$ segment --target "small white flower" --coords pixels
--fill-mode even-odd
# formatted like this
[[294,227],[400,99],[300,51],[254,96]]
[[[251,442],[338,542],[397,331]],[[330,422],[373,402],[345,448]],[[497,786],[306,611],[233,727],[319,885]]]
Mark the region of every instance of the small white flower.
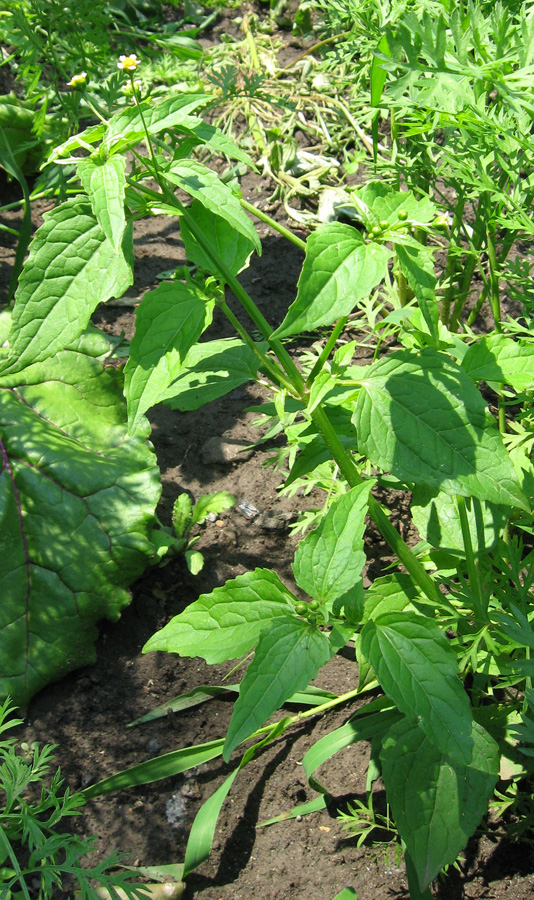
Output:
[[86,84],[87,76],[87,72],[84,71],[80,73],[73,76],[69,82],[67,82],[67,86],[73,88],[78,88],[83,86]]
[[128,55],[121,55],[117,64],[118,68],[127,72],[134,72],[137,68],[140,62],[140,61],[136,54],[133,53]]

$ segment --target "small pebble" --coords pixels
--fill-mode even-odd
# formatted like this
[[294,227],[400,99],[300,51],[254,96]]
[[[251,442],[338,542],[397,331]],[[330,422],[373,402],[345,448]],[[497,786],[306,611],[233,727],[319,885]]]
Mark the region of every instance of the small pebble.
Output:
[[163,745],[158,739],[152,738],[147,743],[146,748],[149,753],[153,754],[157,754],[162,749]]
[[303,818],[301,815],[297,815],[296,817],[296,821],[298,822],[302,822]]

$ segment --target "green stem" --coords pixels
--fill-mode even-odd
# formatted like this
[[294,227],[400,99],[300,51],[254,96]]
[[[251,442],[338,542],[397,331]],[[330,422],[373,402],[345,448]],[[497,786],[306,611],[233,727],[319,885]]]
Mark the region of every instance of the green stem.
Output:
[[276,74],[275,78],[279,78],[288,70],[295,66],[295,64],[323,47],[335,42],[342,40],[346,37],[350,36],[351,31],[348,31],[333,35],[322,40],[306,50],[285,66]]
[[261,65],[258,54],[256,43],[249,24],[248,15],[243,16],[242,29],[245,35],[249,50],[252,68],[257,71],[261,71]]
[[292,384],[287,378],[282,369],[261,350],[227,305],[225,299],[216,302],[216,304],[222,311],[231,323],[244,342],[254,352],[260,363],[269,373],[272,381],[277,385],[281,386],[293,396],[300,399],[299,395]]
[[24,876],[18,862],[17,857],[10,842],[4,832],[3,828],[0,827],[0,844],[3,845],[5,851],[6,851],[17,877],[20,888],[25,900],[31,900]]
[[310,387],[318,373],[322,370],[340,335],[348,320],[348,316],[343,316],[337,323],[311,372],[306,381],[306,386]]
[[451,228],[449,243],[449,248],[444,275],[444,283],[448,285],[446,293],[442,300],[440,316],[441,321],[445,326],[449,326],[451,306],[454,292],[453,278],[455,274],[457,261],[453,249],[455,245],[453,242],[460,229],[465,205],[465,198],[461,195],[455,206]]
[[473,228],[473,239],[469,241],[471,256],[466,262],[462,279],[454,306],[449,328],[453,332],[457,331],[462,313],[468,298],[475,269],[478,263],[478,258],[486,233],[485,220],[483,216],[482,209],[484,205],[481,199],[477,208],[475,222]]
[[[370,494],[369,501],[369,515],[385,539],[420,589],[431,602],[438,606],[442,605],[443,599],[437,586],[429,576],[419,561],[401,537],[396,529],[391,523],[378,501]],[[341,471],[350,486],[354,487],[362,483],[364,479],[359,473],[354,463],[343,446],[324,409],[320,405],[312,412],[312,418],[317,426]]]
[[242,198],[240,201],[242,207],[263,222],[275,230],[281,235],[305,252],[306,250],[306,242],[300,239],[288,229],[269,216],[264,212],[260,210]]
[[457,495],[456,500],[460,521],[465,552],[469,582],[475,604],[476,604],[475,613],[478,620],[487,624],[488,620],[487,611],[485,607],[477,564],[473,549],[465,501],[463,496]]

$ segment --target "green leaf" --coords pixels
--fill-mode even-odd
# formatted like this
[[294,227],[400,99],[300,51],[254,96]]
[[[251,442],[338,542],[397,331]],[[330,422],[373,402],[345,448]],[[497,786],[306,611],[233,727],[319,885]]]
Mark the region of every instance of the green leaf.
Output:
[[245,740],[259,727],[295,692],[304,689],[331,656],[331,652],[327,635],[308,623],[294,616],[278,616],[261,632],[255,654],[241,683],[239,697],[235,704],[224,747],[223,757],[227,762],[237,745]]
[[48,162],[53,162],[72,153],[82,147],[85,149],[91,149],[90,145],[102,140],[106,131],[106,125],[102,123],[97,125],[91,126],[80,133],[70,137],[64,142],[53,149],[49,155]]
[[[142,104],[143,118],[149,134],[154,135],[177,126],[192,112],[200,106],[205,104],[209,99],[208,95],[181,93],[167,98],[161,102],[147,101]],[[145,138],[145,133],[142,120],[138,108],[132,106],[123,110],[112,118],[102,140],[102,147],[105,151],[117,153],[129,146],[133,146]]]
[[326,808],[328,799],[327,795],[321,794],[310,801],[304,804],[294,807],[290,810],[258,823],[257,827],[264,827],[294,818],[307,815]]
[[44,216],[44,223],[37,232],[31,245],[30,254],[20,278],[14,306],[9,358],[1,364],[4,373],[20,372],[25,366],[53,357],[83,332],[93,311],[99,303],[120,295],[133,283],[132,267],[133,263],[132,230],[128,226],[121,251],[117,252],[95,219],[88,201],[72,198]]
[[437,748],[412,719],[406,719],[393,725],[383,742],[381,751],[382,773],[390,806],[400,834],[412,859],[422,892],[445,866],[454,862],[483,817],[497,781],[499,766],[499,754],[497,745],[485,730],[474,721],[472,728],[472,752],[463,764],[449,758]]
[[[255,379],[259,363],[257,355],[241,340],[236,338],[202,342],[193,346],[188,353],[178,376],[170,385],[161,399],[169,407],[183,411],[194,410],[228,393],[235,388]],[[265,345],[259,344],[260,349],[265,349]]]
[[366,560],[363,544],[363,538],[369,495],[373,482],[369,481],[355,487],[335,500],[317,528],[301,541],[295,555],[293,570],[297,584],[311,596],[322,601],[332,601],[349,591],[360,579]]
[[365,601],[361,625],[365,624],[367,621],[375,619],[379,616],[391,612],[401,612],[407,609],[413,612],[412,602],[419,595],[411,576],[396,572],[389,575],[375,579],[371,587],[365,592]]
[[371,367],[366,373],[353,417],[358,434],[358,448],[375,465],[406,481],[438,490],[526,509],[527,505],[496,423],[487,411],[483,399],[465,372],[446,355],[429,348],[417,353],[406,351],[395,352]]
[[174,281],[162,283],[154,290],[146,294],[136,313],[136,330],[130,346],[130,354],[125,370],[125,393],[127,401],[130,432],[134,433],[144,413],[164,397],[169,386],[178,375],[188,352],[211,321],[214,302],[203,295],[196,285]]
[[391,725],[400,720],[400,713],[394,709],[388,709],[371,712],[373,705],[369,704],[364,707],[344,725],[327,734],[314,744],[307,752],[302,761],[302,765],[311,787],[325,794],[325,789],[314,776],[316,770],[338,752],[362,740],[368,741],[387,732]]
[[483,337],[469,347],[462,362],[462,367],[470,376],[474,380],[509,384],[518,392],[530,390],[534,387],[534,343],[520,340],[516,341],[501,334],[497,334]]
[[[184,126],[198,138],[201,142],[206,144],[219,155],[224,155],[230,158],[244,163],[251,168],[257,171],[252,158],[246,153],[226,134],[215,126],[206,122],[198,117],[188,116],[180,122],[179,127]],[[179,149],[183,152],[183,144]],[[182,159],[186,155],[182,152]]]
[[243,656],[255,646],[263,629],[276,617],[287,615],[294,607],[296,600],[274,572],[266,569],[257,569],[239,576],[208,594],[201,595],[199,599],[152,637],[143,648],[143,653],[158,650],[177,653],[183,656],[200,656],[211,664]]
[[[103,368],[101,361],[79,352],[64,350],[53,359],[31,365],[16,374],[0,376],[0,387],[16,389],[18,395],[39,414],[53,422],[55,426],[97,452],[110,445],[118,445],[125,440],[127,423],[126,408],[123,399],[123,381],[121,373],[112,367]],[[145,419],[146,437],[149,430]]]
[[0,696],[10,694],[21,707],[44,685],[93,660],[96,624],[103,616],[115,621],[130,598],[126,587],[140,575],[153,551],[149,537],[154,509],[160,494],[159,474],[151,448],[142,436],[127,437],[120,381],[115,373],[105,372],[97,360],[81,360],[71,351],[57,356],[52,365],[53,377],[47,377],[45,363],[31,368],[36,382],[0,389],[0,447],[3,463],[0,479],[0,591],[3,598],[0,625],[3,637],[0,653]]
[[230,774],[214,793],[201,807],[196,816],[188,838],[184,862],[184,877],[192,872],[208,858],[211,852],[216,824],[222,806],[240,769],[238,768]]
[[422,245],[417,247],[404,246],[397,242],[395,247],[399,268],[413,292],[430,333],[436,346],[439,339],[438,327],[439,313],[435,292],[437,280],[434,271],[434,261],[432,251]]
[[[166,702],[161,706],[154,709],[132,722],[127,724],[129,728],[134,726],[167,716],[169,708],[175,713],[196,706],[219,696],[230,693],[239,693],[240,684],[226,684],[220,685],[201,685],[178,697]],[[336,699],[338,695],[309,684],[305,690],[295,692],[285,703],[312,707],[321,705],[329,700]]]
[[392,612],[368,621],[361,633],[361,650],[371,664],[384,691],[405,715],[417,717],[420,727],[440,751],[462,763],[468,763],[472,752],[472,720],[469,702],[459,677],[455,654],[436,622],[422,616],[406,612]]
[[[239,234],[248,239],[255,249],[261,255],[261,243],[255,228],[230,188],[222,182],[216,173],[194,160],[181,160],[174,163],[166,176],[170,181],[178,185],[183,191],[197,200],[210,212],[223,219]],[[183,220],[187,223],[187,210]]]
[[124,156],[116,156],[97,163],[92,159],[84,159],[78,165],[78,173],[83,187],[88,195],[93,213],[105,236],[111,243],[116,252],[120,254],[126,225],[124,203],[126,179],[125,171],[126,167],[126,160]]
[[114,774],[92,785],[81,792],[85,798],[89,799],[135,786],[154,783],[165,778],[174,776],[203,764],[221,755],[224,742],[223,738],[206,743],[170,752]]
[[220,492],[206,494],[202,495],[195,505],[193,513],[193,524],[201,524],[210,513],[217,514],[231,508],[235,505],[236,500],[235,496],[226,491],[218,491]]
[[299,280],[297,296],[280,327],[274,332],[273,337],[279,338],[333,324],[340,318],[350,314],[360,300],[367,297],[386,275],[387,262],[391,254],[386,247],[377,243],[366,243],[362,235],[353,227],[340,223],[333,223],[321,227],[311,234],[306,243],[306,256]]
[[[465,556],[465,550],[459,515],[455,499],[448,494],[431,490],[426,488],[416,487],[412,495],[411,514],[418,531],[434,548],[455,554]],[[467,514],[473,549],[476,554],[492,549],[500,537],[509,515],[508,507],[482,501],[475,498],[467,498],[466,503]]]
[[[206,208],[200,201],[194,200],[188,210],[188,216],[192,217],[197,225],[209,240],[211,246],[221,260],[232,273],[236,275],[248,266],[250,257],[255,248],[255,244],[249,237],[237,232],[233,226],[223,217]],[[188,259],[197,265],[219,276],[220,272],[214,271],[214,265],[204,252],[189,229],[188,220],[183,217],[180,231]]]

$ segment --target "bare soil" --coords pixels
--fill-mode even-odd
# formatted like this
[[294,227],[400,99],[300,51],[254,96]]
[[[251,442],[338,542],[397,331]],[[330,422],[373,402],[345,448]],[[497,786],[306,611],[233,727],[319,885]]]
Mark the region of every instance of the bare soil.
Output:
[[[152,634],[203,593],[256,566],[272,568],[292,587],[291,561],[297,544],[287,525],[301,510],[321,503],[321,496],[282,498],[278,492],[282,474],[264,465],[271,453],[261,446],[242,460],[225,465],[212,465],[202,456],[209,439],[221,437],[256,442],[259,434],[248,408],[266,400],[264,388],[251,384],[196,412],[182,414],[161,406],[151,413],[152,437],[162,474],[163,494],[158,516],[168,525],[173,501],[184,490],[196,500],[206,492],[225,489],[260,510],[253,520],[234,508],[201,528],[199,548],[205,556],[204,570],[193,579],[180,557],[161,568],[149,568],[132,589],[132,602],[117,624],[102,623],[95,663],[46,688],[30,703],[20,740],[53,743],[67,785],[74,790],[157,755],[224,736],[232,709],[231,700],[218,700],[140,727],[128,728],[131,721],[200,684],[219,684],[231,665],[215,666],[162,653],[142,654],[143,645]],[[343,828],[335,813],[357,798],[364,800],[368,745],[357,745],[337,755],[319,774],[333,799],[327,810],[264,828],[261,822],[315,797],[300,763],[307,749],[324,734],[345,722],[356,704],[328,716],[295,726],[291,734],[270,746],[238,776],[221,813],[211,858],[188,879],[185,900],[330,900],[345,886],[354,886],[359,900],[408,900],[406,873],[393,844],[358,848],[356,838]],[[90,801],[73,828],[98,838],[92,861],[105,857],[113,848],[130,855],[130,861],[141,866],[182,862],[189,829],[201,805],[232,769],[216,760],[182,776]],[[529,849],[488,834],[471,841],[461,865],[433,888],[438,899],[526,900],[534,895],[534,859]],[[137,224],[135,285],[122,304],[100,307],[93,319],[100,327],[132,337],[136,304],[158,283],[157,275],[185,261],[183,246],[172,222],[156,219]],[[242,276],[242,282],[271,324],[279,323],[294,296],[303,254],[260,224],[263,253]],[[357,668],[350,650],[345,649],[322,670],[316,684],[341,694],[356,684]],[[10,235],[1,234],[0,287],[5,297],[15,247]],[[366,548],[373,577],[387,564],[387,549],[372,531]],[[242,180],[243,195],[262,205],[269,192],[261,176],[249,175]],[[403,497],[389,497],[395,519],[403,525]],[[209,337],[230,335],[226,321],[216,319]],[[385,812],[383,794],[377,785],[377,808]],[[14,185],[3,187],[17,195]],[[36,227],[41,208],[35,211]]]

